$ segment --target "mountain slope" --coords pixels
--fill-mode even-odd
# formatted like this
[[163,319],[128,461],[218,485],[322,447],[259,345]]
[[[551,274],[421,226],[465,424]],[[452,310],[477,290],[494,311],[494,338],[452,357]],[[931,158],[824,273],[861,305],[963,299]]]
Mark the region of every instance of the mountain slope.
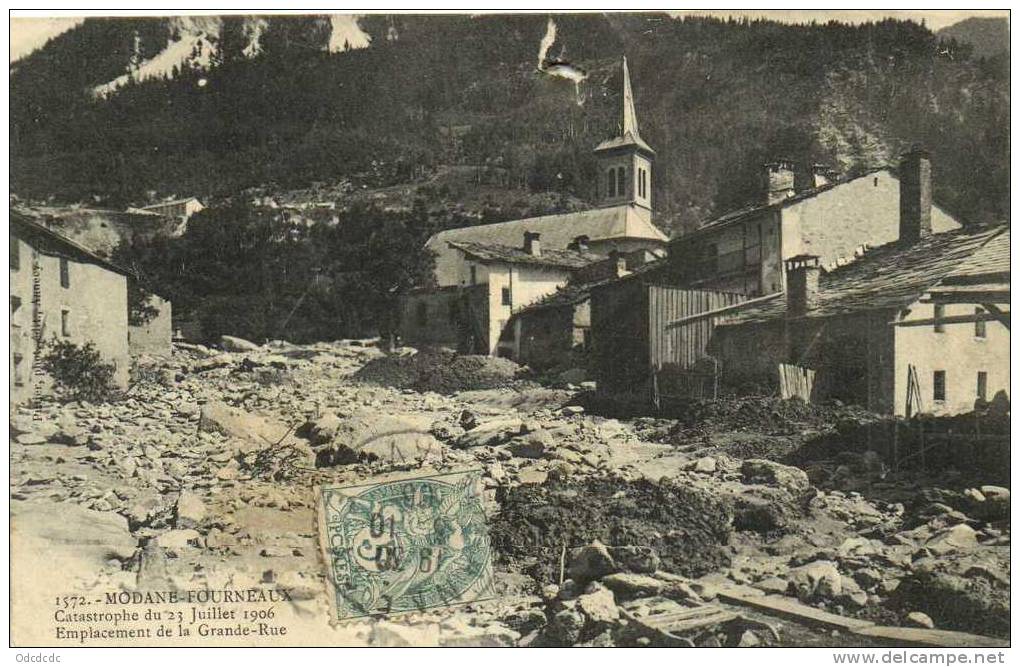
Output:
[[133,62],[151,64],[183,37],[165,20],[88,20],[12,68],[12,188],[22,196],[74,201],[96,198],[111,206],[143,202],[151,193],[227,197],[247,187],[270,193],[348,182],[363,190],[424,182],[441,168],[473,166],[499,172],[513,200],[515,188],[592,199],[594,185],[593,145],[616,132],[620,103],[620,56],[628,55],[643,137],[658,151],[652,190],[661,224],[679,230],[755,196],[759,164],[776,156],[834,165],[848,172],[885,164],[915,143],[925,143],[935,153],[937,198],[969,221],[1006,217],[1009,203],[1009,65],[948,54],[933,33],[913,23],[794,25],[643,14],[554,16],[555,36],[545,55],[583,70],[582,82],[556,76],[538,58],[548,27],[548,16],[367,16],[356,21],[359,39],[342,38],[343,50],[331,17],[271,17],[257,29],[249,17],[224,19],[209,55],[142,81],[130,77],[114,94],[97,98],[90,91],[124,75]]
[[972,17],[942,29],[936,33],[939,38],[945,40],[953,40],[969,46],[973,49],[973,56],[978,57],[990,58],[1010,53],[1009,18],[996,18]]

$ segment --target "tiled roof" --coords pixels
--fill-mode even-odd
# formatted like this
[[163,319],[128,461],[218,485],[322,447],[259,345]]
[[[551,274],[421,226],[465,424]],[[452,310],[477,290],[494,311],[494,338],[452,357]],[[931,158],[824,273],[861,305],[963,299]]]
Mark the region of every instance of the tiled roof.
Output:
[[704,230],[713,229],[741,220],[755,216],[764,211],[775,208],[782,208],[809,199],[843,184],[883,171],[890,171],[887,169],[875,169],[860,174],[839,178],[820,186],[800,191],[790,197],[771,203],[764,203],[748,205],[725,213],[700,226],[687,236],[696,235]]
[[[902,308],[917,300],[927,291],[955,271],[969,265],[989,242],[1005,234],[1008,249],[1008,229],[1004,226],[984,226],[967,228],[936,234],[912,244],[891,243],[873,249],[854,262],[820,276],[818,293],[813,306],[805,317],[825,317],[877,309]],[[777,299],[768,303],[743,310],[726,319],[722,324],[727,325],[762,322],[785,316],[787,299]],[[998,239],[996,249],[1004,241]]]
[[666,235],[651,223],[650,215],[634,206],[620,205],[582,211],[520,219],[511,221],[445,230],[434,235],[426,246],[436,248],[450,241],[472,241],[516,245],[522,242],[524,231],[540,232],[543,247],[550,248],[554,247],[565,248],[576,236],[585,235],[592,241],[620,238],[638,238],[664,241],[668,240]]
[[983,282],[994,276],[1008,275],[1010,271],[1010,230],[1007,228],[947,275],[942,284],[954,284]]
[[497,262],[558,267],[568,269],[578,269],[606,258],[602,255],[591,252],[582,252],[571,250],[549,249],[542,249],[539,255],[529,254],[524,248],[498,244],[463,241],[450,241],[449,246],[461,251],[467,255],[483,262]]
[[638,135],[632,132],[627,132],[620,136],[601,142],[594,151],[604,151],[631,146],[635,146],[644,150],[654,155],[654,150]]
[[80,262],[93,264],[122,275],[130,277],[134,275],[126,269],[102,257],[85,247],[42,224],[23,212],[9,209],[9,224],[12,231],[27,242],[32,243],[41,253],[64,257]]

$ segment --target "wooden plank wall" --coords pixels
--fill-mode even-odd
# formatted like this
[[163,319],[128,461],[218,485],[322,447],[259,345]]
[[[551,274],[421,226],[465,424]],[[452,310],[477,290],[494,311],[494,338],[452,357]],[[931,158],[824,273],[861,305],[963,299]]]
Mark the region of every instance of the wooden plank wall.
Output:
[[669,323],[682,318],[739,303],[747,299],[743,294],[706,290],[695,290],[659,285],[648,285],[648,303],[649,361],[653,369],[660,370],[664,367],[683,369],[692,369],[699,360],[704,357],[719,317],[706,318],[676,327],[667,327]]

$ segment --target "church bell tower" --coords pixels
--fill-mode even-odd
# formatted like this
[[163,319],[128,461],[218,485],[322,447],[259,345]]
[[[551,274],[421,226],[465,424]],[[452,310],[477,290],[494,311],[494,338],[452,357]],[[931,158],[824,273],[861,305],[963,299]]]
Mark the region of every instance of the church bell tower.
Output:
[[623,71],[623,102],[621,131],[619,135],[598,145],[595,150],[599,168],[597,198],[599,205],[607,206],[630,204],[652,211],[651,189],[652,163],[656,152],[640,138],[627,62],[624,56],[622,67]]

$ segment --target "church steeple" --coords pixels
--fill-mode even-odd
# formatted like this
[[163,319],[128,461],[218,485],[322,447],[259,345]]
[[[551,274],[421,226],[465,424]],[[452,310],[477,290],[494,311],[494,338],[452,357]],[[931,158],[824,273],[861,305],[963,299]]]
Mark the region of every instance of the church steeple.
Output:
[[610,205],[629,203],[651,210],[651,165],[655,152],[640,136],[637,117],[627,61],[624,56],[622,65],[623,77],[623,102],[621,130],[618,136],[601,143],[595,150],[599,163],[598,199],[601,204]]

